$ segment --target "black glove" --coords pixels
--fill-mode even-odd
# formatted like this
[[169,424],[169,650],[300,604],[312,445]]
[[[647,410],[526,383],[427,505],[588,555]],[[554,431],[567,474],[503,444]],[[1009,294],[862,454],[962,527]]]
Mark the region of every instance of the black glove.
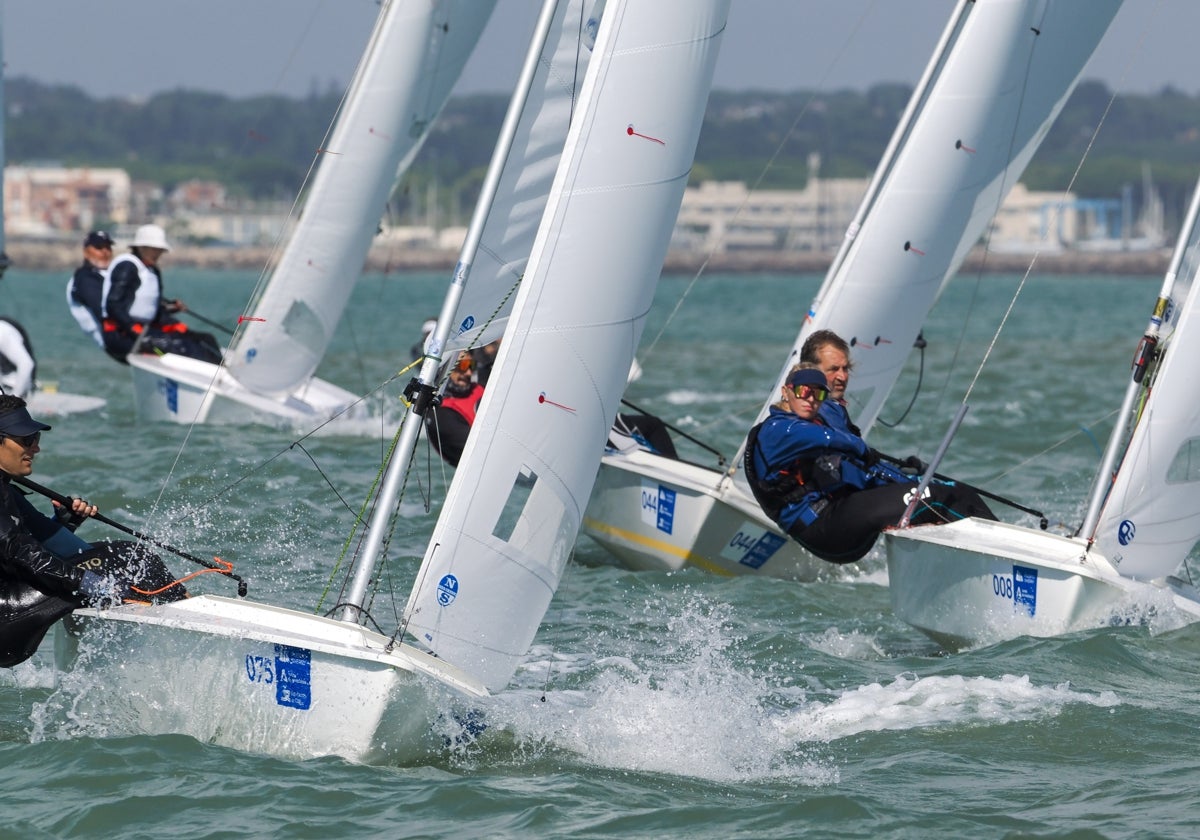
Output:
[[916,456],[911,455],[900,461],[900,467],[904,470],[910,470],[918,474],[922,474],[927,471],[928,465]]
[[100,575],[90,571],[84,571],[79,587],[79,591],[85,606],[102,608],[122,605],[127,600],[145,600],[134,591],[130,582],[114,576]]
[[881,457],[881,453],[877,450],[869,447],[866,454],[863,458],[863,465],[868,468],[877,464]]
[[75,513],[70,506],[65,505],[56,502],[53,506],[54,517],[59,523],[74,532],[78,526],[88,518],[86,515]]

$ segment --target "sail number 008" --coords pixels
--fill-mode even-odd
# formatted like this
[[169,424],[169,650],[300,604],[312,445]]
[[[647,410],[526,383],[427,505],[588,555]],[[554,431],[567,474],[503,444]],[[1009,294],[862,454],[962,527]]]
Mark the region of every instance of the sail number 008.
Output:
[[1012,600],[1013,596],[1013,581],[1012,577],[1004,575],[994,575],[992,577],[993,590],[994,594],[1005,599]]

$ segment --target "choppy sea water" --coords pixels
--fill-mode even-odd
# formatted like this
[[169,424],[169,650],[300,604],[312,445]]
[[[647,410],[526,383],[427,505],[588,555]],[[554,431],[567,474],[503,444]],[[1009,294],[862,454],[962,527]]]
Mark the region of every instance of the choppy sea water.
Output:
[[[484,704],[489,727],[474,745],[450,747],[415,766],[359,765],[333,758],[287,761],[206,744],[185,733],[146,735],[77,711],[77,685],[61,680],[48,653],[0,675],[0,784],[6,813],[0,836],[25,837],[893,837],[1194,837],[1200,828],[1194,791],[1200,782],[1196,694],[1200,629],[1149,613],[1136,626],[1098,629],[1053,639],[1021,639],[950,655],[890,614],[882,557],[811,583],[625,572],[584,539],[514,684]],[[86,495],[112,517],[200,555],[232,559],[258,599],[305,608],[315,605],[383,455],[384,437],[301,436],[283,429],[139,425],[133,414],[128,373],[90,345],[68,316],[62,295],[65,276],[12,271],[2,280],[0,312],[19,318],[33,333],[41,380],[66,392],[108,396],[104,411],[53,418],[34,477],[58,490]],[[1077,523],[1137,339],[1158,289],[1158,278],[1032,277],[972,390],[971,409],[943,469],[1046,512],[1052,523]],[[731,454],[789,345],[820,278],[746,275],[664,279],[643,340],[643,375],[628,398]],[[990,276],[957,280],[929,320],[923,370],[914,356],[883,417],[898,420],[922,378],[914,408],[896,429],[879,428],[872,443],[891,452],[932,452],[975,374],[1020,278]],[[437,310],[446,277],[422,274],[364,277],[321,375],[348,388],[365,392],[404,366],[423,319]],[[420,483],[409,492],[389,567],[401,601],[429,533],[447,474],[435,457],[420,455]],[[166,286],[207,317],[232,324],[253,287],[253,275],[173,270],[166,265]],[[122,536],[94,523],[84,536]],[[218,580],[196,586],[228,594]]]

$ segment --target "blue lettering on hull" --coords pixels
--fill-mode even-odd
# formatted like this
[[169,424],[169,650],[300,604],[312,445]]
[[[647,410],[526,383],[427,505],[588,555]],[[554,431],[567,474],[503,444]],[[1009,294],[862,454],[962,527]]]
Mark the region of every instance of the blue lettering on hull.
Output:
[[1037,569],[1019,566],[1014,564],[1013,569],[1013,596],[1014,608],[1023,607],[1031,617],[1035,615],[1037,598]]
[[311,650],[275,644],[276,701],[278,705],[304,710],[309,710],[311,703]]

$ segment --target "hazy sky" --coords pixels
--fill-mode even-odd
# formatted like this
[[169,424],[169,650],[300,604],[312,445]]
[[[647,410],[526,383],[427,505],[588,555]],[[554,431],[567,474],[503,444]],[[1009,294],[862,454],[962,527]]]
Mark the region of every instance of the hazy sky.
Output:
[[[175,0],[0,0],[3,8],[3,45],[6,74],[78,86],[94,96],[140,96],[181,87],[240,96],[272,92],[294,96],[348,82],[378,10],[377,0],[205,0],[188,4]],[[734,90],[757,87],[777,90],[859,88],[884,80],[914,82],[955,5],[954,0],[735,0],[717,71],[717,87]],[[1200,0],[1127,0],[1083,78],[1098,78],[1119,91],[1155,92],[1168,83],[1190,94],[1200,90],[1195,41],[1200,29]],[[456,92],[502,91],[515,79],[539,0],[498,0],[496,10]]]

